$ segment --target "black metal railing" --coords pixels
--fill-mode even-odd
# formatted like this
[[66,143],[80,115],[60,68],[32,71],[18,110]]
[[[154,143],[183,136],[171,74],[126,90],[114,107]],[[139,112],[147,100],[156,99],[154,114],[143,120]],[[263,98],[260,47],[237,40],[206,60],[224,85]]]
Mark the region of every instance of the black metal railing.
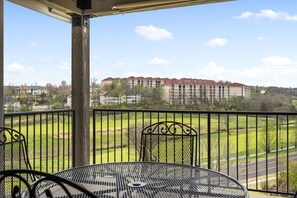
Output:
[[227,112],[193,111],[137,110],[103,109],[93,109],[93,133],[91,136],[91,163],[95,164],[97,163],[131,161],[139,161],[139,149],[141,130],[146,126],[153,123],[163,121],[177,121],[188,125],[197,130],[198,134],[198,148],[196,165],[218,171],[222,172],[235,178],[245,185],[250,190],[268,192],[282,194],[291,194],[296,188],[293,181],[297,167],[297,113],[257,112]]
[[28,156],[33,169],[45,172],[54,172],[71,168],[72,166],[72,135],[74,132],[73,122],[74,110],[54,110],[52,111],[24,112],[22,113],[8,113],[3,116],[5,117],[4,124],[6,126],[15,129],[24,135],[28,144]]
[[[140,136],[141,130],[146,126],[153,123],[163,121],[174,121],[186,124],[197,130],[198,134],[197,142],[196,165],[225,173],[237,179],[250,190],[284,194],[291,194],[294,190],[294,178],[297,168],[297,113],[253,112],[232,112],[186,111],[142,110],[98,109],[94,109],[91,121],[92,130],[91,135],[91,163],[97,163],[131,161],[139,161]],[[74,131],[74,110],[60,110],[58,111],[49,111],[14,113],[5,114],[5,126],[13,128],[24,134],[28,143],[29,157],[33,169],[48,172],[55,172],[72,167],[72,142]]]

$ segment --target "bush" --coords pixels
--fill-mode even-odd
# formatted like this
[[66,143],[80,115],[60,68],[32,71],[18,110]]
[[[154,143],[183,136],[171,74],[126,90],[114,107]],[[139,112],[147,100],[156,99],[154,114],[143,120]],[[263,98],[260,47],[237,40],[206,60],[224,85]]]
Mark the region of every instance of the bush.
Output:
[[[287,189],[288,184],[289,186],[289,190],[290,192],[294,192],[297,191],[297,162],[292,160],[290,161],[289,162],[289,166],[288,170],[284,171],[279,174],[279,189],[286,191]],[[287,171],[289,171],[288,174],[289,174],[289,178],[287,180]]]
[[51,105],[51,109],[63,109],[64,108],[62,104],[60,103],[55,103]]

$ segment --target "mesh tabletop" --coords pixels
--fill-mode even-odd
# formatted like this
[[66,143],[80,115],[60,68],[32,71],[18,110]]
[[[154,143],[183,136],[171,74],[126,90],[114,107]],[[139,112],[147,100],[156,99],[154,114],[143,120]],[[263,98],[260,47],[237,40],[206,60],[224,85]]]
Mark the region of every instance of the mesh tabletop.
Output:
[[234,197],[248,197],[246,189],[235,180],[223,174],[194,166],[181,165],[165,163],[143,162],[125,162],[123,163],[113,163],[84,166],[63,171],[55,174],[77,183],[85,187],[99,197],[116,197],[120,198],[129,197],[141,198],[148,197],[154,197],[158,198],[164,197],[168,198],[179,197],[226,197],[230,198]]

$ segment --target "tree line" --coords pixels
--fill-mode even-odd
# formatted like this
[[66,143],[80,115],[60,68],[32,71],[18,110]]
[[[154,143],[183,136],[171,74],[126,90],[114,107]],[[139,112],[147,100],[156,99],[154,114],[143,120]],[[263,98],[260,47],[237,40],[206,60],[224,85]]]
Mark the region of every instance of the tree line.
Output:
[[112,83],[101,88],[101,92],[108,92],[112,96],[121,97],[123,94],[128,93],[140,94],[142,97],[141,101],[137,104],[106,105],[103,107],[109,107],[134,108],[159,109],[193,110],[200,110],[223,111],[261,111],[284,112],[294,112],[296,109],[294,102],[295,97],[291,94],[286,93],[292,93],[286,90],[292,90],[294,89],[284,88],[273,89],[270,87],[265,88],[263,87],[251,87],[251,97],[247,98],[239,96],[233,97],[229,99],[225,99],[225,98],[212,102],[205,100],[200,100],[196,99],[190,104],[170,104],[166,101],[162,100],[162,88],[151,88],[144,86],[137,85],[131,88],[127,80],[119,80]]
[[[33,106],[47,106],[47,109],[62,109],[69,108],[66,106],[67,98],[71,93],[71,86],[66,83],[66,81],[62,81],[60,85],[56,86],[48,82],[44,88],[44,92],[40,94],[25,93],[17,93],[17,87],[15,86],[5,86],[4,89],[4,96],[8,96],[14,99],[15,100],[20,102],[20,107],[19,111],[31,111],[33,110]],[[6,110],[6,112],[13,112],[14,110],[12,104],[10,104]],[[21,87],[20,85],[20,90],[22,87],[22,86]],[[24,87],[26,87],[26,85],[23,86]]]
[[[100,107],[109,108],[129,108],[152,109],[165,109],[188,110],[200,110],[223,111],[262,111],[285,112],[293,112],[297,109],[294,104],[295,98],[295,93],[296,89],[291,88],[263,87],[251,87],[251,98],[238,97],[225,98],[212,102],[205,100],[195,100],[190,104],[170,104],[166,101],[162,100],[162,88],[152,88],[145,86],[137,85],[131,88],[127,80],[122,80],[116,81],[108,85],[101,87],[96,78],[91,78],[90,91],[91,107],[96,108]],[[11,86],[5,86],[3,95],[12,97],[20,102],[20,111],[31,111],[34,105],[47,105],[49,109],[59,109],[70,108],[66,105],[67,97],[71,95],[71,85],[66,84],[66,81],[62,81],[60,85],[56,86],[49,83],[45,85],[45,92],[39,95],[33,95],[29,93],[17,95],[15,87]],[[141,95],[141,100],[136,104],[130,104],[124,103],[116,105],[104,105],[100,104],[100,98],[103,94],[111,96],[121,97],[123,95]]]

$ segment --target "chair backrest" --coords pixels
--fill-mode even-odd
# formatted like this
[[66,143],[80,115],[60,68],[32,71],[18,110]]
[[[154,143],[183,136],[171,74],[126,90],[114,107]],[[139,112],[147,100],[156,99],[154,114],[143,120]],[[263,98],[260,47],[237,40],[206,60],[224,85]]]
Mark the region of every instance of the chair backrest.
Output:
[[[87,197],[94,198],[98,196],[96,196],[85,188],[75,183],[61,177],[46,173],[38,171],[30,170],[5,170],[0,172],[0,197],[10,198],[11,197],[28,197],[32,198],[39,197]],[[32,183],[27,180],[27,174],[33,175],[39,179]]]
[[151,161],[173,163],[191,165],[196,165],[197,159],[197,131],[191,127],[185,124],[177,122],[169,121],[164,121],[149,125],[142,130],[141,142],[141,146],[140,161]]
[[26,141],[24,135],[17,131],[13,129],[4,127],[0,127],[0,170],[23,169],[32,169],[29,161],[28,154],[28,149]]

